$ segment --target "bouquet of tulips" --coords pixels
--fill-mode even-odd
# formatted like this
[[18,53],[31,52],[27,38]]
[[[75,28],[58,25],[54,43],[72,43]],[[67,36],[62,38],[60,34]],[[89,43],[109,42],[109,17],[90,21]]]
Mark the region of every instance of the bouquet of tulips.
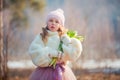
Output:
[[[70,38],[75,38],[81,41],[81,43],[84,39],[84,37],[83,36],[79,36],[77,35],[77,31],[69,30],[68,29],[67,34]],[[56,63],[57,62],[59,58],[62,58],[60,57],[53,57],[51,63],[50,61],[50,65],[48,66],[53,66],[55,69]],[[63,55],[63,50],[62,46],[63,42],[61,40],[59,46],[58,50],[61,52],[62,52]]]

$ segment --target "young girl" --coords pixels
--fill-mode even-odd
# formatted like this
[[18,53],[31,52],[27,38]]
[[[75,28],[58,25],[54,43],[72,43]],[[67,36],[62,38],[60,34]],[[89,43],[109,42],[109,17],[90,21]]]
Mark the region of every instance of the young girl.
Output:
[[[64,17],[63,10],[59,9],[56,10],[51,12],[47,15],[46,24],[47,25],[44,29],[43,27],[43,32],[37,35],[30,46],[29,51],[29,53],[33,62],[37,67],[33,73],[31,74],[30,79],[31,80],[76,80],[76,78],[72,71],[67,64],[68,61],[75,61],[80,55],[82,51],[82,46],[80,41],[74,38],[72,38],[68,37],[66,33],[67,31],[64,27],[65,18]],[[57,57],[57,61],[55,66],[50,65],[53,58],[53,57]],[[62,52],[58,49],[61,41],[63,42],[62,46],[63,52]]]

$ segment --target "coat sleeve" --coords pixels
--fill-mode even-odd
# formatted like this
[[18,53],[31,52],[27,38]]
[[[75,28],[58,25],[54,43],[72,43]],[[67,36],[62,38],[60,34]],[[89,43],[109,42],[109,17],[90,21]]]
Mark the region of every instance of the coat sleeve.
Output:
[[65,57],[69,60],[74,61],[78,59],[81,54],[82,50],[82,45],[80,41],[75,38],[69,38],[66,34],[64,35],[63,35],[61,39],[62,39],[63,43],[62,48],[63,46],[64,57]]
[[40,35],[37,35],[36,37],[32,42],[29,48],[29,53],[33,62],[36,66],[44,67],[48,66],[51,60],[51,58],[49,56],[50,53],[52,56],[57,56],[57,50],[55,50],[47,46],[44,46],[44,44],[42,40]]

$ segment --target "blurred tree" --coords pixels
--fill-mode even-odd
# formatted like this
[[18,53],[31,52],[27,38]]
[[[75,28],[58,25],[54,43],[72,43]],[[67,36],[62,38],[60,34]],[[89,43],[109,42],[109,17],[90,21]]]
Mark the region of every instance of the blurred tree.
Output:
[[[0,25],[1,23],[0,28],[0,80],[7,80],[7,69],[8,71],[7,66],[7,53],[5,51],[4,46],[3,42],[4,44],[3,40],[4,42],[3,37],[3,29],[2,16],[2,12],[0,11]],[[0,0],[0,10],[2,9],[2,4],[3,6],[2,1],[2,0]]]
[[15,22],[15,25],[11,27],[21,27],[27,25],[27,16],[25,12],[25,9],[29,7],[36,11],[42,11],[44,9],[45,5],[45,1],[43,0],[4,0],[3,3],[3,9],[7,8],[8,9],[9,8],[12,13],[13,16],[10,22],[11,22],[11,24],[12,26]]
[[[0,28],[0,80],[7,80],[7,70],[8,72],[7,63],[8,45],[8,41],[10,33],[14,30],[14,28],[22,27],[24,30],[27,26],[26,27],[27,23],[27,17],[25,13],[25,9],[29,7],[35,11],[42,11],[44,9],[45,5],[45,0],[0,0],[0,16],[1,16],[0,20],[1,18],[0,23],[1,23]],[[7,10],[6,9],[10,10],[10,11],[12,15],[9,26],[4,25],[2,21],[2,17],[1,13],[5,11],[3,10]],[[6,29],[7,27],[9,29]],[[5,26],[6,28],[4,28]],[[7,30],[4,30],[5,29]]]

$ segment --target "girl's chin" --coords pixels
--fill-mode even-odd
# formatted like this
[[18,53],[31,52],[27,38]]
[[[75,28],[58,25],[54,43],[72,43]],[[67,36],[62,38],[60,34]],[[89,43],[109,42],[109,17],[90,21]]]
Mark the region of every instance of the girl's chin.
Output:
[[51,29],[49,30],[55,32],[57,30]]
[[51,30],[52,32],[56,32],[56,30]]

